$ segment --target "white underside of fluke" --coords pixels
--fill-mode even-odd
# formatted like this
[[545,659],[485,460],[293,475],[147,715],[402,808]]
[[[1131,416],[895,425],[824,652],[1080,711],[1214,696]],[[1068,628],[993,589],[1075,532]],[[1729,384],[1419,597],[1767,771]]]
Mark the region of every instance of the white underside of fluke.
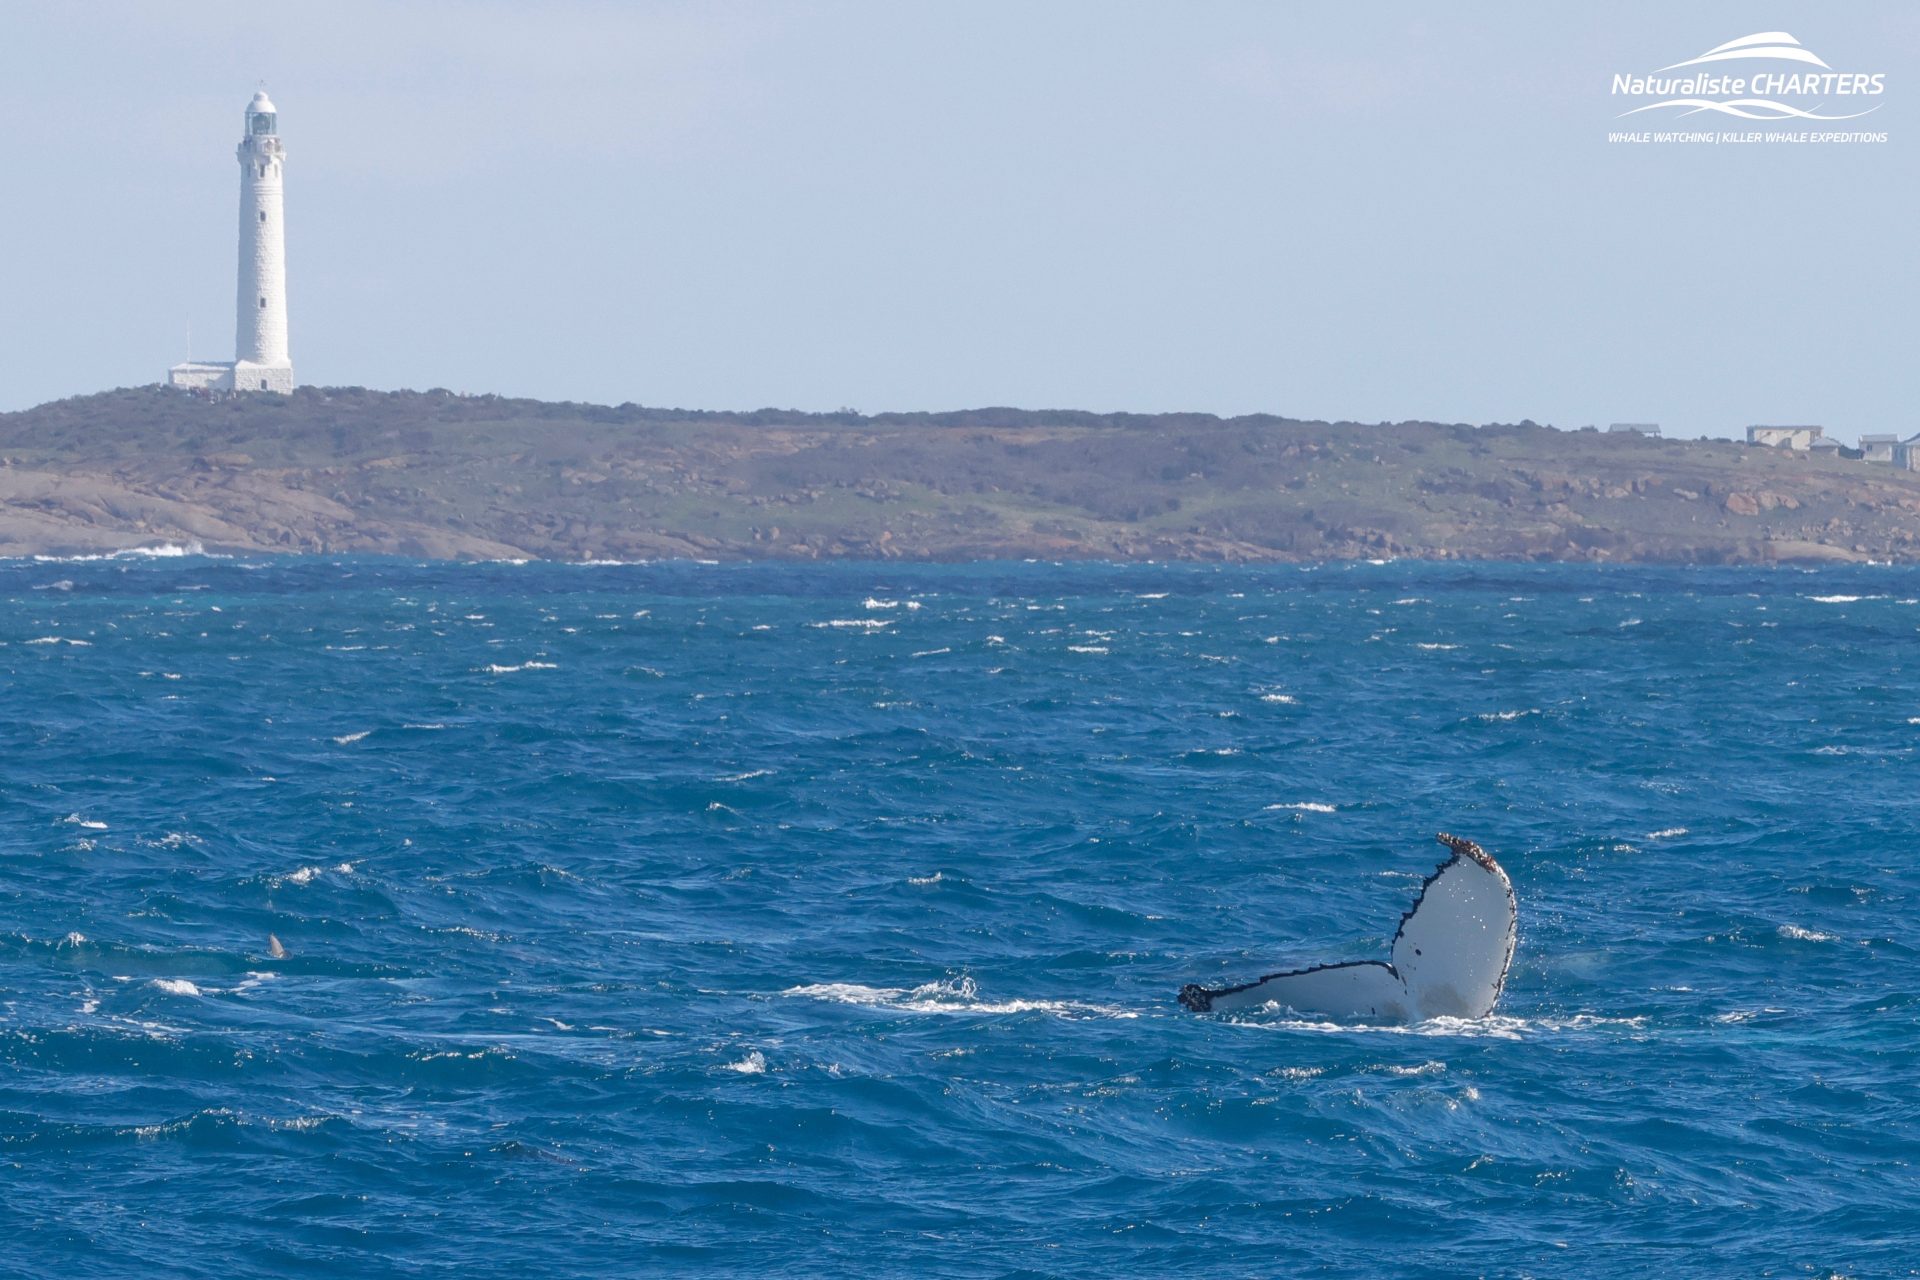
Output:
[[1181,992],[1181,1003],[1197,1011],[1230,1011],[1277,1007],[1338,1021],[1419,1021],[1439,1017],[1480,1018],[1491,1014],[1502,990],[1517,938],[1517,906],[1511,883],[1503,869],[1476,845],[1444,834],[1439,839],[1454,852],[1426,882],[1412,909],[1404,916],[1391,946],[1391,963],[1371,961],[1327,965],[1267,976],[1248,984],[1215,990],[1190,985]]

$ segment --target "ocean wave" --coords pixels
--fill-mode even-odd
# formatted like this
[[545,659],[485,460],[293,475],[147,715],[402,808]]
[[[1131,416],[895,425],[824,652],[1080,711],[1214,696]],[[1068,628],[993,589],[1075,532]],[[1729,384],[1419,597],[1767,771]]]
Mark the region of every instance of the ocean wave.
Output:
[[1137,1019],[1138,1012],[1114,1006],[1081,1001],[1010,998],[994,1000],[980,998],[974,979],[964,977],[933,982],[912,989],[875,987],[853,983],[825,983],[797,986],[781,992],[782,996],[814,999],[857,1006],[920,1014],[1003,1015],[1041,1012],[1064,1018],[1098,1018]]
[[1277,803],[1264,806],[1267,811],[1286,810],[1331,814],[1337,812],[1336,806],[1319,802],[1294,802],[1292,803]]
[[232,559],[232,556],[209,553],[201,542],[195,540],[183,545],[168,543],[122,549],[106,553],[92,553],[63,556],[35,555],[32,560],[43,563],[91,563],[120,560],[167,559],[193,556],[212,559]]
[[352,862],[341,862],[331,867],[315,866],[304,866],[282,876],[270,878],[269,883],[273,888],[287,883],[296,886],[305,886],[324,874],[330,873],[343,876],[352,874],[355,869]]
[[1792,924],[1781,924],[1776,931],[1780,937],[1791,940],[1821,942],[1834,942],[1842,940],[1836,935],[1806,928]]
[[[1228,1022],[1265,1030],[1325,1034],[1378,1034],[1418,1037],[1517,1040],[1533,1034],[1596,1030],[1606,1028],[1643,1029],[1646,1021],[1641,1017],[1613,1017],[1583,1014],[1567,1019],[1535,1019],[1497,1014],[1479,1019],[1440,1017],[1407,1024],[1340,1023],[1327,1020],[1263,1016],[1260,1010],[1229,1016]],[[1270,1013],[1287,1013],[1278,1006],[1267,1006]]]
[[530,660],[523,663],[514,665],[490,664],[481,669],[487,674],[501,675],[534,670],[557,670],[559,664]]
[[739,1060],[723,1064],[720,1069],[746,1075],[756,1075],[765,1074],[768,1069],[768,1062],[762,1051],[754,1050]]

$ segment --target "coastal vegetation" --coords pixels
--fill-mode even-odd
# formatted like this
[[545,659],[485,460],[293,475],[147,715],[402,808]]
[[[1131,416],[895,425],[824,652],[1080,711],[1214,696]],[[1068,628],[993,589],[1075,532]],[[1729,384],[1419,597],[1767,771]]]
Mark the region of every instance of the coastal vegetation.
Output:
[[973,559],[1019,557],[1252,561],[1397,557],[1703,563],[1920,558],[1920,472],[1717,440],[1686,441],[1518,424],[1314,422],[1270,416],[1152,415],[992,408],[942,413],[712,412],[339,387],[214,399],[152,386],[78,397],[0,416],[0,554],[92,552],[174,541],[235,550],[390,553],[445,558]]

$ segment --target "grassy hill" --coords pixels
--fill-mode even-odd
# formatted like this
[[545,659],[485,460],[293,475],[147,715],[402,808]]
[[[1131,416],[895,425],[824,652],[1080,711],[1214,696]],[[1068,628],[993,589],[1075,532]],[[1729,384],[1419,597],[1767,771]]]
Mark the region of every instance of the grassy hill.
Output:
[[1145,415],[991,409],[932,414],[721,413],[338,388],[210,400],[153,386],[74,398],[0,416],[0,554],[96,551],[168,541],[239,550],[397,553],[447,558],[1050,558],[1296,560],[1383,557],[1721,562],[1827,559],[1920,559],[1920,473],[1725,442],[1686,442],[1518,425],[1322,423],[1263,416]]

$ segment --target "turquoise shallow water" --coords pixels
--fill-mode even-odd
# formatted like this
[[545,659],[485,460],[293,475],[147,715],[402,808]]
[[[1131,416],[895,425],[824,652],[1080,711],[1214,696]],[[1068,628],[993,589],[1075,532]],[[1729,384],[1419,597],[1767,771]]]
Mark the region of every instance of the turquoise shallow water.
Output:
[[[492,566],[188,558],[0,563],[0,1179],[0,1273],[23,1276],[842,1274],[885,1276],[1911,1274],[1920,1261],[1920,1001],[1914,983],[1920,572],[1369,565],[1316,568]],[[1435,828],[1474,836],[1504,861],[1521,899],[1521,944],[1500,1015],[1486,1024],[1373,1029],[1181,1012],[1175,990],[1314,960],[1378,957],[1438,850]]]

